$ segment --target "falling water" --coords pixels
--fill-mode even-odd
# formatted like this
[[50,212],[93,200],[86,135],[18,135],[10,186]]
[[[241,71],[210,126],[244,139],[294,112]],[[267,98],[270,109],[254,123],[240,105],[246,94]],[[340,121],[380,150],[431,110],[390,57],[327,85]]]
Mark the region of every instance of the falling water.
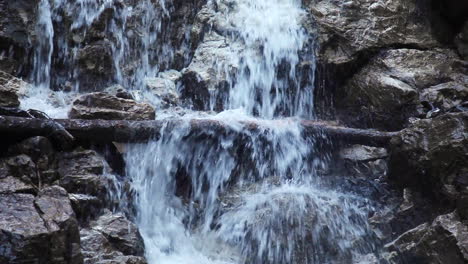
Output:
[[[281,264],[292,263],[353,263],[361,256],[375,251],[374,239],[367,223],[367,217],[373,206],[368,200],[348,193],[342,193],[325,184],[318,172],[325,170],[329,162],[326,153],[320,152],[315,138],[304,139],[298,117],[312,117],[313,76],[304,86],[297,72],[300,53],[310,38],[300,24],[304,12],[296,0],[238,0],[229,2],[233,8],[224,9],[222,16],[236,30],[228,38],[243,45],[243,49],[227,62],[239,66],[231,81],[224,112],[209,117],[186,116],[178,127],[169,124],[162,129],[158,140],[144,144],[130,146],[126,156],[128,176],[132,178],[136,196],[137,222],[145,241],[148,263],[176,264],[223,263]],[[231,133],[217,133],[207,128],[200,131],[192,131],[188,120],[205,118],[214,119],[226,126]],[[258,123],[259,129],[255,131],[247,129],[245,122]],[[220,71],[227,69],[221,65]]]
[[[321,135],[305,138],[300,125],[300,118],[313,118],[313,96],[315,64],[312,38],[302,26],[305,16],[300,0],[211,0],[205,5],[215,7],[222,4],[230,7],[216,11],[224,24],[230,27],[224,37],[230,42],[243,47],[227,59],[229,64],[237,65],[234,75],[223,65],[218,65],[219,71],[229,75],[229,92],[223,96],[225,112],[203,117],[196,114],[188,114],[175,126],[168,120],[159,133],[159,138],[147,143],[129,145],[126,154],[127,176],[131,179],[135,196],[136,222],[145,241],[146,255],[149,263],[174,264],[267,264],[354,263],[362,256],[376,251],[373,235],[367,223],[367,217],[372,208],[372,203],[366,199],[340,190],[327,182],[320,174],[330,166],[329,156],[318,147],[318,142],[326,139]],[[140,89],[146,77],[155,76],[173,51],[158,39],[163,17],[170,16],[170,2],[145,0],[135,2],[128,6],[117,0],[41,0],[37,25],[38,40],[31,79],[36,87],[22,102],[22,106],[46,110],[55,116],[65,112],[67,92],[57,98],[59,107],[50,103],[50,92],[61,88],[65,81],[70,82],[71,92],[78,92],[86,88],[75,65],[86,37],[102,13],[110,10],[112,14],[106,26],[112,54],[112,82],[121,84],[130,89]],[[208,128],[193,132],[189,120],[214,119],[227,128],[222,134]],[[70,35],[54,33],[54,23],[66,27]],[[53,72],[54,62],[65,66],[63,72]],[[247,123],[256,123],[258,129],[249,129]],[[156,51],[154,47],[165,47]]]

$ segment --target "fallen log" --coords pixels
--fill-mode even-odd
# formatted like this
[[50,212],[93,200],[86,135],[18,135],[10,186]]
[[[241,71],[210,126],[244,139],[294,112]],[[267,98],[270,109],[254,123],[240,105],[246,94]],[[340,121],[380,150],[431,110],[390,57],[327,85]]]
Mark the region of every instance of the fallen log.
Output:
[[[48,136],[55,131],[62,131],[53,129],[62,127],[75,139],[81,141],[87,141],[103,143],[110,142],[132,143],[143,142],[153,139],[158,139],[162,128],[173,129],[184,126],[191,131],[195,131],[203,133],[234,133],[259,132],[283,126],[284,127],[290,126],[295,121],[289,120],[255,121],[245,121],[230,123],[226,121],[207,119],[177,120],[165,121],[161,120],[143,121],[111,120],[89,120],[67,119],[44,119],[5,116],[0,116],[0,134],[12,134],[24,136],[38,136],[36,135]],[[329,138],[340,140],[354,144],[361,144],[375,146],[385,146],[393,136],[399,132],[385,132],[373,130],[350,128],[336,125],[328,122],[307,120],[300,121],[302,131],[305,136],[316,135],[325,135]],[[239,124],[243,128],[239,130]],[[69,137],[66,135],[58,135],[65,137]]]

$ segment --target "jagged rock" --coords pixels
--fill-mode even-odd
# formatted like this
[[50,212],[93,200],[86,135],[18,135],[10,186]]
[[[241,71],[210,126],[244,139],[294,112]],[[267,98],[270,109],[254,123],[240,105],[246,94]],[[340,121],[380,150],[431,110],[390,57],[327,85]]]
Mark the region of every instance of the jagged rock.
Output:
[[35,136],[37,137],[32,137],[24,140],[10,147],[8,151],[10,153],[18,155],[23,154],[28,155],[35,163],[40,159],[45,156],[51,158],[55,152],[51,142],[50,142],[48,138],[40,136]]
[[78,52],[78,66],[80,73],[80,91],[98,91],[104,88],[112,81],[115,71],[113,60],[114,60],[112,53],[112,44],[108,41],[98,41],[87,45]]
[[319,52],[320,58],[325,64],[341,65],[357,60],[360,52],[367,51],[377,48],[399,45],[414,46],[421,48],[431,48],[442,45],[437,38],[437,33],[443,31],[432,31],[432,15],[428,1],[404,0],[379,1],[367,0],[353,0],[349,1],[333,0],[318,1],[314,0],[305,1],[318,26],[318,39],[320,48]]
[[368,176],[374,178],[378,178],[386,173],[387,165],[385,160],[388,156],[387,150],[384,148],[380,148],[361,145],[355,145],[342,149],[339,153],[340,158],[344,160],[344,164],[346,171],[352,175],[357,176]]
[[395,207],[391,206],[389,208],[376,212],[369,220],[369,224],[374,227],[374,230],[382,242],[388,242],[394,240],[398,236],[405,232],[434,218],[437,214],[437,209],[431,206],[431,204],[421,196],[421,194],[413,191],[408,188],[403,190],[403,197],[399,203],[395,203]]
[[23,93],[27,88],[28,84],[20,79],[16,78],[5,72],[0,71],[0,107],[18,107],[20,104],[19,99],[19,95]]
[[118,120],[153,120],[155,117],[155,111],[153,107],[146,103],[138,103],[133,100],[120,98],[106,93],[97,92],[99,93],[92,93],[83,95],[77,98],[73,103],[72,109],[69,114],[69,117],[75,119],[95,119]]
[[105,162],[95,151],[89,150],[78,149],[71,152],[62,153],[58,158],[58,171],[60,175],[60,186],[64,187],[69,193],[78,193],[101,197],[107,194],[108,180],[102,175],[104,171]]
[[142,239],[137,228],[122,215],[114,215],[107,213],[91,224],[90,228],[81,229],[82,249],[85,259],[85,264],[103,263],[130,264],[128,263],[142,264],[146,264],[146,260],[142,256],[144,247]]
[[16,177],[20,179],[24,182],[29,184],[33,183],[37,186],[39,184],[39,180],[36,165],[29,156],[23,154],[11,157],[10,157],[5,161],[10,175]]
[[150,93],[154,95],[160,100],[161,100],[164,105],[177,105],[179,100],[179,96],[174,81],[164,78],[146,78],[145,80],[146,88]]
[[367,146],[361,145],[353,145],[353,146],[343,149],[340,151],[340,155],[343,159],[355,162],[365,161],[369,161],[387,158],[388,154],[386,150],[387,149]]
[[0,194],[7,193],[33,193],[35,192],[35,188],[30,184],[23,182],[22,180],[12,176],[8,176],[4,178],[0,177]]
[[102,233],[109,241],[113,246],[121,252],[126,255],[130,255],[141,256],[144,254],[144,246],[142,238],[137,228],[134,224],[129,221],[122,215],[105,214],[98,219],[93,229],[98,231]]
[[439,216],[430,224],[426,223],[408,231],[385,247],[391,251],[397,251],[390,259],[390,263],[447,263],[460,264],[468,262],[468,228],[459,218],[456,212]]
[[114,85],[109,87],[108,87],[103,91],[105,92],[120,98],[127,99],[134,99],[132,94],[126,90],[123,86],[119,85]]
[[103,206],[103,202],[98,197],[85,194],[81,194],[69,194],[69,198],[74,211],[77,216],[79,220],[84,222],[96,216],[97,214]]
[[385,51],[374,59],[350,79],[342,89],[342,94],[337,104],[338,111],[342,121],[355,126],[368,126],[395,130],[401,128],[409,117],[417,115],[420,104],[418,96],[421,90],[450,80],[460,78],[458,74],[457,55],[451,51],[438,49],[423,51],[412,49],[398,49]]
[[468,192],[468,139],[467,135],[468,127],[468,112],[463,112],[459,113],[452,113],[439,116],[433,119],[426,119],[417,121],[410,127],[401,132],[391,140],[390,149],[391,151],[389,163],[389,178],[398,184],[403,187],[410,187],[421,191],[425,194],[431,197],[443,198],[451,200],[457,199],[460,195]]
[[18,1],[2,1],[0,4],[0,70],[12,74],[18,73],[19,69],[27,63],[28,55],[31,51],[32,43],[35,36],[35,27],[39,0],[27,1],[29,0],[22,0]]
[[463,58],[466,60],[468,60],[468,21],[466,21],[462,28],[461,32],[458,34],[455,40],[455,43],[457,47],[458,51],[462,58]]
[[0,194],[0,203],[3,207],[0,211],[0,262],[5,263],[35,263],[68,264],[79,264],[83,261],[81,256],[78,226],[66,194],[65,190],[56,186],[41,190],[37,198],[30,194]]
[[47,254],[49,245],[48,236],[48,231],[42,219],[34,207],[34,196],[30,194],[0,194],[0,202],[1,206],[0,215],[0,262],[5,263],[12,263],[9,261],[35,261],[45,263],[49,258]]
[[42,189],[39,193],[35,201],[35,205],[39,212],[50,234],[50,263],[62,263],[79,264],[83,262],[80,246],[80,240],[78,224],[67,193],[63,188],[57,186],[53,186]]
[[427,102],[432,109],[439,109],[445,112],[455,110],[461,106],[464,103],[468,101],[468,75],[463,75],[465,76],[460,76],[459,80],[452,81],[436,85],[423,90],[420,95],[420,102]]
[[195,52],[194,57],[189,66],[182,71],[182,77],[181,81],[182,85],[181,94],[181,99],[189,99],[197,110],[203,110],[210,109],[211,107],[220,108],[220,104],[219,100],[215,100],[215,105],[210,107],[210,96],[222,95],[227,92],[229,85],[228,79],[233,77],[235,71],[238,67],[232,59],[233,55],[239,52],[241,48],[238,44],[229,42],[225,37],[213,32],[211,32],[204,36],[203,42],[201,42]]

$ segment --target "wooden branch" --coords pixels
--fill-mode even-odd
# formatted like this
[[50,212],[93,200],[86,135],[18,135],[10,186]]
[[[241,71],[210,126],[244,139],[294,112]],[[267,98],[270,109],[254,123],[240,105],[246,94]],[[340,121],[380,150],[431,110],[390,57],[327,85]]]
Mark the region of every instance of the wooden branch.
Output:
[[[167,126],[169,130],[184,125],[184,120],[172,120],[168,122],[159,120],[147,121],[103,120],[49,119],[44,119],[4,116],[0,116],[0,134],[19,134],[25,136],[38,136],[36,135],[49,136],[55,132],[62,131],[54,138],[60,140],[61,138],[70,139],[70,137],[78,140],[102,143],[111,142],[144,142],[154,138],[158,138],[162,127]],[[302,120],[300,123],[303,129],[304,136],[319,135],[325,135],[331,138],[343,141],[347,143],[368,145],[375,146],[386,146],[391,138],[399,132],[384,132],[373,130],[350,128],[344,127],[321,121]],[[260,132],[274,128],[272,127],[290,126],[292,121],[284,120],[262,121],[246,121],[240,122],[244,130],[239,130],[235,127],[224,121],[208,119],[191,119],[189,125],[191,131],[202,133],[243,133],[243,131]],[[63,133],[64,129],[69,134]]]

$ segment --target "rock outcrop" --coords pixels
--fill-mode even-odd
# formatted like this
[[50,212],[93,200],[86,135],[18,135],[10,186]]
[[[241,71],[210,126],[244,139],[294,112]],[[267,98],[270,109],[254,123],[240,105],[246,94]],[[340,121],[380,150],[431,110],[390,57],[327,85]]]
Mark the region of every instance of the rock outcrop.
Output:
[[155,111],[153,107],[146,103],[139,103],[133,100],[121,98],[106,93],[99,92],[82,95],[73,102],[72,110],[70,110],[69,117],[75,119],[94,119],[117,120],[153,120],[155,117]]
[[419,226],[404,233],[394,241],[386,246],[391,252],[389,255],[390,263],[447,263],[460,264],[468,262],[468,227],[455,212],[448,214],[439,216],[431,223],[426,223]]
[[26,263],[30,262],[34,263],[69,264],[81,264],[83,261],[80,249],[80,239],[78,225],[76,218],[65,190],[57,186],[53,186],[44,189],[39,192],[37,198],[30,194],[0,194],[0,198],[2,206],[2,210],[0,210],[0,242],[1,240],[0,260],[5,263]]
[[[438,49],[423,51],[412,49],[397,49],[385,51],[372,59],[370,63],[352,77],[340,91],[341,96],[337,101],[337,108],[340,119],[354,126],[361,126],[374,127],[395,130],[402,128],[406,123],[408,118],[423,115],[437,107],[448,110],[466,99],[465,95],[468,91],[465,81],[468,76],[460,73],[458,57],[454,51]],[[428,110],[424,111],[422,102],[426,103]]]
[[390,167],[389,178],[397,182],[400,186],[409,187],[420,190],[429,196],[434,198],[453,201],[465,193],[468,185],[468,139],[467,135],[468,127],[468,113],[466,112],[446,114],[432,119],[419,120],[410,127],[402,131],[399,135],[392,139],[391,144]]
[[130,222],[123,216],[106,213],[91,223],[90,227],[81,230],[82,244],[82,249],[85,259],[84,264],[105,263],[128,264],[146,264],[146,260],[143,258],[144,248],[143,241],[139,232],[135,225]]

